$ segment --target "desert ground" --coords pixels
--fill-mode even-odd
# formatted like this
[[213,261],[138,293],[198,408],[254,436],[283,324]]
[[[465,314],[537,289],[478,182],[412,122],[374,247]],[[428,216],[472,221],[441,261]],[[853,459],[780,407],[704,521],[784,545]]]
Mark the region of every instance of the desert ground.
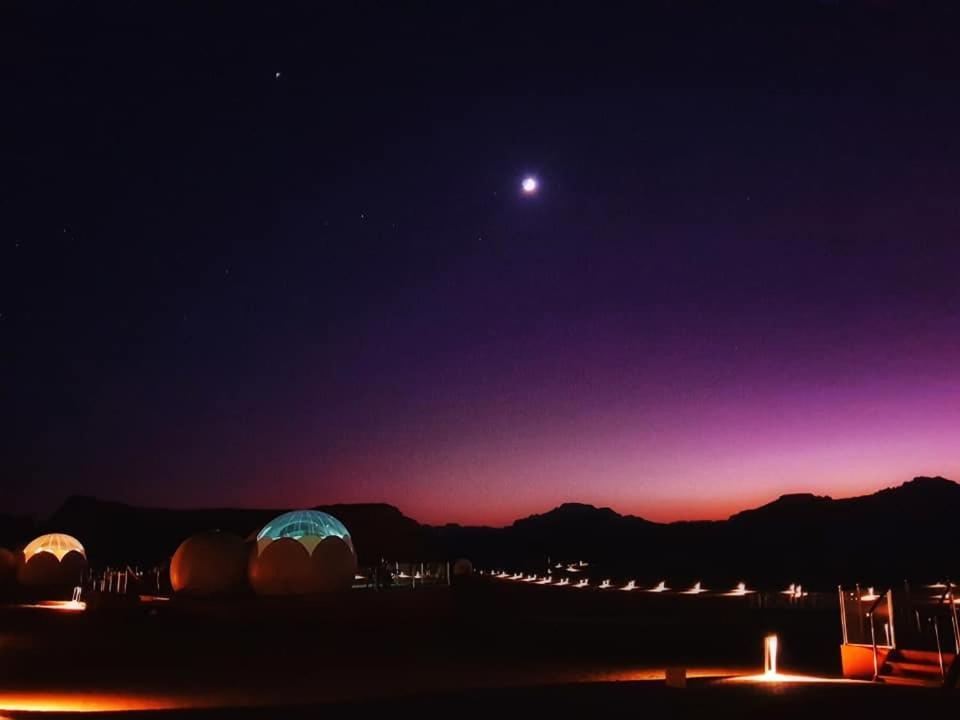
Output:
[[[840,683],[755,683],[724,680],[761,672],[763,636],[775,631],[781,639],[780,669],[785,673],[829,679],[839,677],[839,621],[833,609],[756,608],[738,598],[655,597],[616,592],[581,592],[486,581],[460,587],[421,590],[360,591],[313,600],[239,598],[213,601],[173,601],[95,608],[79,613],[7,606],[0,611],[0,713],[13,717],[35,714],[117,711],[122,716],[273,717],[280,707],[319,715],[332,706],[390,712],[400,708],[427,715],[534,711],[569,716],[592,712],[647,708],[679,713],[790,712],[822,706],[887,709],[898,703],[936,704],[954,695],[937,690]],[[663,676],[667,666],[685,667],[690,681],[685,691],[664,687]]]

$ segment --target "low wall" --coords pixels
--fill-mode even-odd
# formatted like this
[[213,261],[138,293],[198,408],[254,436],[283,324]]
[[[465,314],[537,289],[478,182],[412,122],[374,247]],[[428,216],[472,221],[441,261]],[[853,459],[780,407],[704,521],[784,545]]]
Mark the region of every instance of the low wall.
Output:
[[[840,644],[843,677],[851,679],[874,679],[874,654],[873,647],[868,645]],[[878,667],[883,665],[890,649],[877,647],[877,659]]]

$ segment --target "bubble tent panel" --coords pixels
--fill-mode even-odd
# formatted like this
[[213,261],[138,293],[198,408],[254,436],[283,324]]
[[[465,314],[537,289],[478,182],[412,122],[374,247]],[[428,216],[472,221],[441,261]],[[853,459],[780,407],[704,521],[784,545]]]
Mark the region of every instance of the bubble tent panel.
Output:
[[289,538],[299,541],[305,537],[324,538],[333,536],[342,539],[352,550],[353,546],[351,537],[345,526],[338,520],[330,515],[319,511],[305,510],[288,512],[275,518],[262,528],[257,537],[258,544],[264,540],[272,541],[284,538]]
[[81,543],[75,538],[69,535],[60,533],[53,533],[38,537],[25,546],[23,550],[24,557],[28,560],[38,553],[45,552],[52,554],[60,561],[70,552],[76,552],[85,558],[85,551]]

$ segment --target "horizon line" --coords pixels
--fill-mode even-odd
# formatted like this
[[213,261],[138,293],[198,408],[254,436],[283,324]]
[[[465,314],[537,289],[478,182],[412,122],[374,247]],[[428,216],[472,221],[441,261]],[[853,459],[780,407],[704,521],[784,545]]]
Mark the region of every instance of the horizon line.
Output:
[[609,505],[569,500],[561,502],[546,510],[517,517],[502,524],[453,522],[424,522],[405,512],[399,506],[387,501],[369,501],[317,503],[310,505],[271,507],[264,505],[201,505],[197,506],[173,505],[157,506],[112,499],[86,494],[69,495],[50,513],[22,511],[6,514],[12,517],[34,518],[51,516],[62,508],[72,499],[90,499],[98,502],[118,504],[137,509],[159,511],[165,510],[206,512],[221,511],[281,512],[293,510],[342,505],[352,506],[367,505],[379,505],[393,508],[403,516],[421,525],[435,527],[454,525],[465,527],[490,528],[504,528],[524,519],[548,514],[566,505],[579,505],[600,510],[609,510],[622,517],[630,517],[661,525],[704,522],[724,522],[741,513],[763,508],[786,497],[797,496],[810,496],[832,501],[849,500],[872,496],[882,492],[899,488],[917,480],[942,480],[956,485],[960,484],[942,475],[918,475],[895,485],[888,485],[861,494],[839,497],[802,491],[781,494],[761,504],[743,508],[725,517],[713,518],[662,520],[652,520],[642,515],[619,511]]

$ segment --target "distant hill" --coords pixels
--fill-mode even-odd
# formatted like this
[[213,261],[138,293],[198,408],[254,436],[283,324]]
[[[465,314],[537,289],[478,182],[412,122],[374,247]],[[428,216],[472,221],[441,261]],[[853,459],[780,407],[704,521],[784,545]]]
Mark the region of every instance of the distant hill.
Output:
[[[947,479],[919,477],[902,485],[865,496],[837,500],[809,494],[785,495],[764,506],[740,512],[723,521],[659,523],[589,505],[568,503],[542,514],[520,519],[503,528],[422,525],[387,504],[348,504],[317,507],[341,519],[351,531],[362,563],[370,565],[381,558],[403,560],[471,558],[478,566],[541,570],[556,562],[589,561],[596,572],[650,583],[665,578],[673,582],[731,583],[740,580],[770,586],[799,581],[825,589],[856,581],[872,584],[960,578],[960,485]],[[150,563],[168,559],[181,540],[196,532],[219,527],[247,537],[284,509],[207,509],[185,510],[144,508],[86,497],[72,497],[39,529],[27,518],[0,517],[0,543],[13,547],[40,530],[57,530],[74,534],[84,542],[95,564]]]
[[960,578],[960,485],[947,479],[918,477],[900,486],[869,495],[839,500],[807,494],[786,495],[766,505],[736,514],[725,521],[658,523],[587,505],[563,505],[550,512],[525,518],[504,529],[446,527],[437,529],[451,555],[466,555],[482,566],[545,568],[547,556],[554,562],[583,559],[600,566],[597,570],[650,582],[665,578],[678,582],[730,582],[736,579],[773,585],[799,581],[829,588],[841,582],[886,583]]
[[[169,558],[183,539],[197,532],[214,529],[232,532],[246,538],[259,530],[270,520],[288,509],[194,509],[188,510],[144,508],[87,497],[71,497],[50,518],[46,527],[71,534],[81,539],[94,562],[102,564],[137,563],[143,564],[157,562]],[[442,554],[433,544],[433,534],[392,506],[385,504],[344,504],[315,507],[336,516],[350,529],[361,563],[375,563],[382,557],[404,560],[436,557]]]

